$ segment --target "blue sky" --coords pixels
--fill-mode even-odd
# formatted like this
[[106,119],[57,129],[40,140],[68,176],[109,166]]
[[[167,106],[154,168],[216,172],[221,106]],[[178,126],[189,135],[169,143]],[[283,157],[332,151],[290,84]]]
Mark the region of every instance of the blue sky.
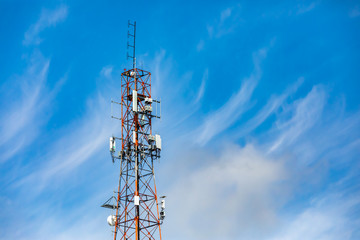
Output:
[[167,214],[162,230],[164,239],[245,239],[278,240],[317,239],[329,240],[346,239],[360,239],[360,158],[360,67],[360,3],[356,1],[195,1],[185,3],[181,1],[16,1],[0,0],[0,7],[0,159],[0,239],[101,239],[111,239],[112,233],[105,219],[111,212],[98,207],[110,197],[117,186],[119,166],[112,163],[108,150],[108,138],[119,133],[119,123],[111,118],[110,100],[120,98],[120,72],[132,65],[126,59],[127,20],[137,20],[137,62],[139,67],[152,72],[153,96],[162,100],[162,120],[155,123],[154,130],[161,134],[163,141],[162,159],[155,170],[159,195],[167,195]]

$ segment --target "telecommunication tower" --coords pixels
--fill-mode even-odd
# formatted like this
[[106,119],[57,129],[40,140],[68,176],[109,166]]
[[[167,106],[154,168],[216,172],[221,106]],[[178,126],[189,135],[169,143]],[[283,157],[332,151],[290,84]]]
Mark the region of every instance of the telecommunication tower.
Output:
[[[161,110],[158,115],[157,108],[161,109],[160,105],[160,101],[153,99],[151,93],[151,73],[136,67],[135,47],[136,27],[136,22],[131,23],[129,20],[128,27],[127,59],[132,59],[132,69],[124,71],[121,75],[121,98],[120,102],[112,101],[112,104],[117,104],[121,105],[121,118],[111,116],[121,121],[121,137],[112,136],[110,139],[110,151],[113,162],[120,162],[120,168],[118,191],[114,195],[101,206],[113,210],[114,214],[110,215],[107,220],[108,224],[114,227],[114,240],[118,239],[127,240],[144,240],[161,239],[161,225],[165,217],[165,197],[158,198],[156,187],[155,178],[154,164],[160,157],[161,147],[161,138],[158,134],[153,135],[152,128],[152,120],[161,117]],[[115,149],[120,143],[120,149]]]

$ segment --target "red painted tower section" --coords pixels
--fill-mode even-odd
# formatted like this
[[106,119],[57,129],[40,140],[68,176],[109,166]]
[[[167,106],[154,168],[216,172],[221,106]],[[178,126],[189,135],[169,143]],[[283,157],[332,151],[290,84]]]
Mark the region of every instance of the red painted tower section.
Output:
[[[120,167],[118,190],[115,195],[102,205],[102,207],[113,209],[116,213],[108,217],[108,223],[114,227],[114,240],[118,239],[127,240],[150,240],[161,239],[161,225],[165,215],[164,211],[165,203],[163,199],[159,211],[159,200],[156,189],[154,164],[160,158],[161,146],[161,140],[160,135],[153,135],[152,128],[152,120],[159,117],[154,108],[161,103],[151,97],[151,73],[142,69],[136,68],[135,55],[134,50],[134,60],[133,69],[125,71],[121,74],[121,98],[120,102],[113,102],[121,105],[121,137],[110,137],[110,150],[113,161],[120,161]],[[135,46],[135,31],[136,23],[134,23],[134,34],[129,36],[134,36],[134,48]],[[120,145],[121,149],[116,149],[116,145]]]

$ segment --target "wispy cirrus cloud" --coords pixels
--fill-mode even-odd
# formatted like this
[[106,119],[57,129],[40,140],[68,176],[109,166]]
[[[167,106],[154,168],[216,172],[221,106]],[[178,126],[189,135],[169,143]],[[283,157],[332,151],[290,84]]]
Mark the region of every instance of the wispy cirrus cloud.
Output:
[[35,195],[39,194],[55,180],[58,179],[66,179],[65,176],[79,168],[84,162],[90,159],[100,151],[107,143],[103,141],[108,138],[120,128],[118,122],[111,122],[109,114],[110,103],[106,101],[102,94],[100,93],[93,99],[89,99],[87,106],[87,110],[85,114],[80,120],[74,121],[71,125],[67,127],[67,134],[64,135],[52,144],[49,148],[51,151],[45,154],[43,160],[40,165],[36,169],[17,181],[14,185],[15,188],[27,188],[30,184],[32,187],[32,195],[37,196]]
[[196,47],[197,51],[199,52],[204,49],[205,42],[202,38],[198,43]]
[[[174,166],[180,173],[176,174],[172,171],[171,178],[179,179],[170,187],[169,200],[174,206],[168,205],[170,228],[171,232],[175,232],[174,239],[221,239],[302,239],[305,235],[307,239],[357,239],[357,230],[360,222],[354,211],[359,208],[358,193],[358,170],[359,138],[359,112],[345,117],[341,114],[344,110],[330,105],[328,99],[329,94],[325,86],[315,85],[302,97],[291,99],[302,81],[302,78],[275,100],[270,100],[253,119],[254,123],[261,123],[268,113],[279,107],[283,110],[275,112],[274,125],[264,134],[269,136],[257,146],[247,143],[243,148],[225,141],[224,147],[207,144],[195,150],[182,149],[178,158],[179,166]],[[353,174],[344,172],[340,180],[327,179],[327,184],[323,183],[326,174],[313,169],[313,165],[319,166],[325,171],[336,168],[340,164],[343,169],[347,166],[354,166]],[[302,186],[313,181],[325,185],[325,193],[312,186],[304,190]],[[304,199],[291,211],[287,211],[295,195]],[[302,146],[305,142],[314,146],[316,153],[311,156],[311,167],[305,154],[312,149],[308,145]],[[185,234],[176,232],[178,226],[188,230]],[[276,154],[268,151],[268,146],[276,146]],[[281,144],[276,145],[281,137],[285,137]],[[331,112],[326,111],[330,107]],[[242,231],[238,231],[240,225]],[[182,178],[186,175],[187,179]],[[267,194],[268,189],[271,193]]]
[[111,79],[113,71],[113,66],[110,65],[108,66],[103,67],[100,73],[100,74],[106,78]]
[[360,17],[360,8],[358,4],[357,6],[356,6],[349,11],[349,17],[354,18],[358,17],[359,15]]
[[[22,149],[33,141],[39,132],[39,128],[48,121],[51,115],[49,107],[52,101],[62,85],[66,80],[66,73],[51,90],[48,86],[48,76],[50,64],[50,59],[44,57],[39,50],[35,50],[29,60],[26,68],[21,75],[15,75],[8,80],[3,86],[4,91],[2,95],[4,105],[2,109],[3,113],[0,119],[1,124],[0,131],[2,137],[0,141],[0,149],[4,149],[0,155],[0,162],[4,162],[9,159]],[[67,6],[63,6],[53,11],[43,10],[39,19],[35,24],[33,24],[25,34],[25,38],[23,44],[27,45],[32,44],[39,44],[42,40],[37,36],[41,31],[50,26],[54,26],[58,22],[66,18],[67,12]],[[16,141],[16,144],[11,143]]]
[[[192,136],[198,137],[195,142],[203,144],[198,149],[202,153],[196,153],[182,149],[179,159],[181,163],[179,177],[172,173],[171,178],[179,179],[170,187],[169,199],[175,206],[168,205],[168,211],[175,216],[168,216],[171,232],[176,232],[175,228],[181,226],[189,232],[171,236],[175,239],[221,239],[300,239],[302,235],[310,239],[357,239],[355,233],[359,222],[356,216],[348,214],[354,206],[358,206],[358,202],[350,202],[348,196],[342,194],[344,187],[324,196],[314,185],[305,190],[301,186],[311,179],[330,188],[335,181],[326,177],[339,163],[343,169],[351,165],[358,169],[359,165],[354,166],[359,152],[359,113],[344,115],[345,110],[343,105],[335,106],[329,102],[331,95],[326,85],[319,84],[311,86],[306,93],[297,93],[304,80],[300,78],[279,96],[272,95],[267,103],[244,125],[231,130],[231,138],[235,141],[249,134],[267,119],[273,124],[267,129],[263,130],[260,137],[256,139],[257,148],[246,142],[244,148],[228,144],[234,149],[242,149],[237,152],[211,144],[210,140],[221,132],[225,132],[231,125],[235,125],[240,116],[237,111],[244,112],[248,109],[242,107],[248,105],[257,82],[261,79],[261,69],[258,65],[251,76],[255,76],[252,87],[241,87],[238,92],[216,111],[206,116]],[[251,180],[259,174],[265,177],[272,176],[262,172],[263,167],[270,171],[275,166],[274,171],[279,178],[269,178],[267,188],[273,188],[273,193],[260,196],[248,191],[248,186],[258,189],[263,189]],[[284,214],[294,195],[303,199],[291,213]],[[246,210],[242,209],[237,213],[238,206],[233,208],[232,201],[236,199],[236,204],[246,206],[251,209],[252,216],[248,217]],[[340,181],[349,178],[350,186],[359,178],[345,172]],[[237,179],[241,179],[242,174],[247,176],[249,185],[238,185]],[[320,166],[326,173],[315,171],[313,165]],[[232,233],[231,229],[239,229],[239,225],[243,227],[240,232]],[[255,155],[261,156],[262,162],[251,157]],[[261,229],[251,230],[261,222]],[[256,209],[263,209],[262,214],[256,214]],[[238,174],[236,178],[232,178],[232,170]],[[237,169],[243,162],[245,170]],[[277,205],[271,199],[274,195],[277,199]],[[212,225],[211,219],[217,219],[216,224]],[[251,203],[242,201],[251,197]],[[246,97],[239,97],[242,90]],[[185,142],[177,145],[185,146],[189,143]],[[188,181],[183,179],[184,174],[188,177]],[[202,224],[198,221],[200,215]],[[217,155],[220,148],[221,155]],[[188,165],[190,169],[183,168]],[[272,223],[267,225],[267,220]]]
[[244,111],[248,110],[249,102],[253,92],[258,82],[261,77],[262,73],[260,65],[263,60],[266,56],[268,50],[267,48],[263,48],[253,54],[253,59],[254,69],[251,75],[243,80],[240,88],[223,106],[213,113],[209,114],[205,119],[204,123],[197,129],[197,133],[198,137],[195,141],[199,144],[204,145],[209,141],[215,136],[225,130],[237,121],[238,119]]
[[311,11],[318,5],[319,5],[319,1],[315,1],[313,2],[312,2],[308,4],[304,3],[302,4],[298,4],[296,8],[296,15],[300,15]]
[[258,113],[247,122],[243,125],[237,128],[232,136],[234,138],[240,138],[251,132],[259,126],[267,119],[279,109],[292,94],[294,94],[303,82],[303,78],[301,77],[293,84],[282,94],[278,96],[272,96],[266,104],[266,105],[261,108]]
[[197,104],[202,98],[205,92],[206,83],[208,78],[208,69],[206,69],[203,74],[203,75],[200,87],[199,88],[198,93],[194,102],[194,104]]
[[[291,148],[293,152],[303,164],[313,164],[319,162],[319,159],[325,159],[327,163],[334,167],[345,167],[356,163],[357,159],[355,156],[360,153],[359,143],[360,144],[358,132],[360,131],[360,112],[356,112],[352,114],[343,115],[342,108],[338,109],[334,106],[330,106],[326,104],[321,114],[321,117],[315,122],[299,136],[290,143],[282,145],[283,149],[287,149]],[[274,130],[272,134],[277,135]]]
[[45,9],[42,10],[40,17],[36,23],[30,26],[30,28],[25,32],[24,37],[23,44],[26,45],[36,45],[41,44],[42,40],[39,36],[40,33],[44,30],[49,27],[56,26],[56,24],[65,20],[68,14],[68,7],[64,5],[61,6],[53,10]]
[[[53,239],[62,240],[60,239],[74,240],[83,238],[90,239],[99,239],[110,238],[112,234],[110,226],[104,221],[109,213],[97,206],[104,201],[104,196],[109,193],[109,189],[94,190],[94,193],[83,198],[75,208],[61,206],[63,198],[73,198],[65,193],[60,193],[54,194],[44,193],[49,195],[45,198],[40,197],[33,202],[30,200],[32,195],[31,186],[28,186],[28,192],[31,196],[23,195],[21,200],[17,199],[6,206],[13,213],[22,211],[22,218],[18,219],[17,221],[10,216],[3,223],[0,227],[2,234],[0,239],[13,239],[14,237],[25,240],[36,239],[47,239],[50,234]],[[24,227],[18,228],[19,224]],[[66,183],[70,185],[74,183]]]
[[[181,60],[172,65],[167,56],[173,51],[169,49],[159,52],[153,77],[154,97],[162,97],[165,110],[161,134],[168,135],[164,140],[164,155],[175,154],[177,158],[163,158],[162,163],[156,171],[163,171],[157,181],[161,187],[167,186],[167,215],[163,230],[164,237],[170,236],[174,239],[296,239],[360,239],[354,232],[359,231],[358,196],[350,197],[343,194],[341,189],[348,189],[355,193],[359,192],[359,176],[346,172],[359,173],[360,112],[348,112],[345,106],[333,106],[329,99],[338,93],[328,91],[326,82],[332,80],[318,78],[323,72],[319,71],[316,80],[309,78],[299,92],[299,81],[284,90],[272,85],[267,92],[280,92],[280,95],[272,95],[264,105],[250,105],[257,96],[255,90],[261,87],[262,81],[261,73],[258,81],[243,82],[241,87],[236,83],[230,87],[235,91],[220,108],[209,114],[205,114],[198,108],[211,101],[212,89],[207,87],[215,77],[206,78],[192,79],[191,72],[176,77],[176,65],[182,65]],[[104,94],[101,90],[98,96],[90,96],[88,104],[77,106],[85,111],[69,125],[56,130],[50,129],[44,131],[47,147],[35,147],[26,161],[14,175],[18,182],[9,181],[9,186],[0,190],[0,201],[3,207],[0,217],[0,239],[44,239],[51,235],[53,239],[97,239],[111,237],[111,229],[106,224],[106,212],[98,207],[110,191],[98,192],[117,182],[117,172],[115,177],[99,187],[94,183],[103,181],[111,172],[99,168],[109,164],[97,163],[97,158],[109,162],[107,139],[112,132],[111,125],[101,118],[110,115]],[[22,145],[18,135],[24,131],[26,136],[39,136],[39,127],[44,114],[49,115],[50,109],[42,106],[42,101],[49,102],[46,94],[49,89],[47,76],[51,65],[49,58],[45,60],[37,72],[46,72],[43,84],[39,91],[31,87],[28,94],[21,93],[19,99],[32,93],[34,97],[29,97],[29,106],[33,106],[31,99],[36,99],[36,104],[41,110],[32,116],[32,111],[23,111],[31,120],[23,127],[13,132],[3,146],[4,150],[15,150],[13,143]],[[207,36],[201,36],[204,40],[235,36],[239,21],[238,9],[228,8],[220,12],[216,19],[210,19]],[[258,25],[265,11],[257,6],[255,11],[247,11],[251,16],[246,21],[254,25],[248,33],[249,39],[255,37],[252,29],[260,29],[265,36],[275,31],[284,32],[291,39],[291,32],[273,19],[262,19],[265,25]],[[306,4],[293,4],[271,9],[269,15],[273,16],[273,11],[282,16],[311,13],[318,6],[310,2]],[[191,145],[188,135],[181,140],[181,136],[196,131],[206,140],[203,146],[195,145],[196,151],[185,149]],[[300,55],[286,54],[287,60],[299,65],[305,55],[311,57],[315,55],[299,48]],[[37,45],[44,30],[62,21],[42,26],[27,45]],[[326,194],[328,182],[348,181],[330,195]],[[104,79],[111,79],[117,74],[113,66],[105,66],[101,72]],[[198,52],[205,49],[207,41],[200,41],[197,47]],[[340,20],[338,13],[333,16],[326,10],[327,19]],[[283,52],[272,59],[280,64],[283,57]],[[225,114],[225,127],[216,113]],[[3,106],[13,101],[4,94]],[[264,73],[272,77],[274,72],[264,67]],[[211,132],[202,134],[206,124],[211,127]],[[307,183],[316,178],[320,187]],[[212,76],[216,76],[218,69],[208,69]],[[245,142],[250,134],[256,144]],[[73,180],[85,175],[83,184]],[[290,28],[294,21],[282,18]],[[5,119],[18,119],[8,117],[4,110],[1,115]],[[295,25],[296,32],[307,25]],[[252,116],[246,105],[256,112]],[[9,175],[10,170],[5,167],[2,171]],[[214,145],[211,140],[217,136],[218,140]],[[325,40],[315,36],[317,43]],[[32,202],[27,200],[35,195],[36,199]],[[311,50],[317,46],[307,43]],[[216,51],[218,46],[205,50]],[[168,166],[174,166],[174,170],[170,172]],[[300,72],[308,77],[310,72]],[[299,76],[291,72],[293,79]],[[239,127],[242,119],[246,123]],[[225,140],[234,142],[221,144]],[[244,36],[242,31],[236,37]],[[235,143],[240,140],[242,147]],[[180,171],[185,164],[187,169]],[[295,46],[290,40],[289,46]]]
[[359,208],[360,202],[358,196],[347,197],[342,194],[344,193],[337,193],[333,194],[329,193],[324,196],[317,197],[311,200],[308,207],[303,210],[298,214],[285,222],[282,230],[274,237],[270,238],[272,240],[289,240],[312,239],[318,239],[335,240],[342,239],[347,240],[359,238],[359,232],[355,231],[360,227],[360,221],[355,219],[353,210]]
[[[208,69],[205,69],[202,76],[199,88],[192,88],[189,92],[189,87],[194,81],[192,71],[188,71],[181,75],[177,75],[175,66],[176,62],[163,48],[152,57],[146,60],[149,62],[150,69],[149,69],[152,74],[152,96],[159,100],[161,95],[162,104],[161,106],[162,112],[173,112],[170,114],[166,114],[162,115],[161,124],[159,127],[170,129],[175,129],[179,124],[183,123],[199,110],[201,100],[204,96],[206,85],[208,78]],[[176,112],[171,110],[176,105]],[[160,108],[158,105],[156,111],[160,112]],[[171,83],[172,87],[168,89],[168,84]],[[183,97],[179,98],[180,93]]]
[[[0,215],[0,220],[3,224],[0,229],[5,239],[16,237],[24,239],[45,239],[44,235],[51,227],[54,239],[76,239],[80,236],[86,236],[90,239],[100,238],[111,234],[105,221],[107,212],[102,210],[103,216],[99,217],[98,210],[92,206],[98,206],[106,194],[102,189],[103,194],[88,196],[76,209],[71,211],[67,208],[63,208],[60,212],[54,205],[63,204],[59,203],[69,197],[65,192],[70,188],[66,187],[63,193],[57,190],[67,186],[76,186],[73,181],[77,177],[75,173],[84,174],[83,166],[86,162],[93,161],[95,155],[102,158],[103,154],[97,155],[100,151],[107,149],[107,142],[103,140],[108,139],[112,134],[116,134],[120,128],[117,120],[111,121],[110,116],[110,102],[105,99],[103,92],[116,96],[114,88],[109,89],[103,84],[104,88],[100,89],[98,93],[88,99],[84,107],[85,113],[79,119],[75,119],[68,125],[51,133],[51,138],[38,156],[29,156],[25,166],[8,169],[6,174],[10,179],[4,180],[5,184],[3,191],[16,191],[18,198],[12,199],[3,196],[1,191],[0,200],[9,210]],[[25,227],[15,232],[10,230],[15,228],[18,223],[11,218],[5,220],[8,212],[19,212],[20,210],[26,212],[20,221]],[[111,72],[112,67],[103,67],[99,77],[104,83],[113,81]],[[90,206],[94,210],[86,212],[88,217],[93,221],[85,221],[79,218],[86,218],[83,211]],[[96,229],[95,225],[100,226],[103,222],[103,231],[94,230],[90,233],[89,228]],[[52,103],[44,96],[40,99],[47,104]],[[78,223],[76,229],[69,221]],[[56,197],[60,195],[65,198],[60,201]],[[106,189],[107,193],[111,193],[111,189]],[[44,200],[43,195],[49,196]],[[108,162],[111,167],[111,159]],[[59,218],[65,220],[59,222]],[[45,217],[47,221],[43,221]]]
[[305,98],[294,103],[296,107],[292,109],[294,113],[290,120],[283,121],[279,120],[275,126],[282,132],[274,144],[270,147],[269,152],[275,151],[283,145],[287,145],[292,143],[299,137],[312,127],[320,118],[325,104],[326,98],[326,93],[321,86],[314,86]]
[[2,137],[0,141],[0,148],[3,149],[0,162],[3,162],[10,158],[20,150],[32,142],[39,132],[39,128],[47,121],[51,114],[48,108],[63,83],[66,79],[66,76],[59,80],[53,89],[49,89],[47,85],[47,81],[50,63],[50,60],[45,58],[40,52],[35,51],[30,59],[27,67],[22,75],[14,77],[4,84],[4,92],[2,101],[7,104],[3,106],[0,120],[1,124],[0,131]]
[[[241,7],[238,5],[235,6],[226,8],[220,12],[220,16],[219,17],[215,19],[213,23],[207,25],[207,29],[208,35],[210,39],[215,38],[219,38],[234,31],[240,22],[239,18]],[[203,46],[199,48],[197,49],[200,50],[204,47]],[[203,45],[202,43],[200,46]]]
[[[45,58],[39,50],[35,50],[29,60],[26,68],[20,76],[15,75],[6,82],[3,86],[3,100],[4,105],[2,109],[3,113],[0,119],[1,124],[0,131],[2,135],[0,142],[0,148],[4,150],[0,155],[0,162],[4,162],[13,156],[24,147],[30,144],[38,134],[40,127],[51,117],[51,112],[48,108],[61,86],[66,80],[66,73],[51,90],[48,86],[48,76],[50,64],[50,58]],[[62,6],[52,11],[44,9],[38,21],[29,28],[25,35],[23,45],[38,44],[42,41],[38,36],[41,31],[50,26],[54,26],[60,21],[64,20],[67,15],[67,6]],[[15,141],[17,144],[11,144],[10,141]]]

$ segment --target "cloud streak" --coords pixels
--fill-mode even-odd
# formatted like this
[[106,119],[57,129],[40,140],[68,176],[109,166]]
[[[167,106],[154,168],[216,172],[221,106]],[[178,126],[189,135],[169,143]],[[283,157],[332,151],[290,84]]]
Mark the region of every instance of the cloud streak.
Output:
[[10,79],[5,88],[7,92],[4,95],[3,103],[7,103],[4,107],[2,116],[0,120],[1,124],[0,131],[2,137],[0,141],[0,148],[3,149],[1,156],[1,162],[3,162],[10,158],[22,148],[31,143],[33,139],[37,136],[40,127],[47,121],[50,116],[50,112],[45,113],[59,89],[66,78],[60,79],[54,89],[50,90],[47,87],[47,77],[51,60],[44,58],[40,52],[35,51],[27,67],[22,75],[14,79]]
[[261,61],[266,57],[267,52],[267,48],[264,48],[253,54],[253,59],[254,69],[251,75],[243,80],[240,89],[219,109],[215,112],[208,115],[205,120],[203,125],[198,129],[196,135],[199,137],[195,140],[197,144],[204,145],[214,137],[220,133],[225,130],[237,121],[243,112],[244,113],[248,108],[248,104],[255,88],[258,82],[261,77],[262,73],[260,66]]
[[96,154],[102,149],[103,150],[106,143],[104,140],[117,131],[114,130],[119,129],[119,124],[103,118],[109,115],[108,106],[110,103],[105,101],[102,95],[98,93],[98,96],[92,100],[88,100],[88,106],[87,113],[79,120],[72,123],[67,129],[68,134],[63,136],[48,148],[52,150],[46,154],[40,166],[35,171],[31,172],[26,176],[14,184],[14,188],[27,188],[30,184],[32,187],[32,194],[36,195],[41,193],[46,187],[50,186],[53,181],[57,179],[66,179],[66,176],[77,169],[86,161]]
[[273,152],[280,148],[283,145],[287,145],[293,143],[296,139],[302,135],[314,125],[320,118],[325,104],[326,98],[326,94],[324,90],[321,86],[314,86],[305,98],[295,103],[296,107],[295,108],[294,113],[290,120],[286,121],[277,121],[277,128],[282,130],[280,135],[273,145],[270,147],[269,152]]
[[279,96],[272,96],[269,100],[266,105],[262,107],[257,114],[246,123],[235,130],[233,135],[232,137],[236,138],[240,138],[253,131],[254,130],[263,123],[266,119],[273,114],[283,105],[287,98],[296,92],[298,88],[299,88],[303,81],[303,78],[299,78],[294,84],[287,89],[284,93]]
[[[223,36],[233,32],[239,24],[240,23],[239,14],[240,10],[240,6],[236,4],[236,6],[226,8],[220,12],[220,16],[214,20],[212,24],[208,24],[207,27],[207,32],[210,39],[215,38],[219,38]],[[197,49],[201,50],[203,47],[199,48]]]
[[355,18],[359,16],[360,16],[360,8],[358,4],[357,6],[356,6],[352,9],[350,10],[349,15],[350,18]]
[[199,88],[197,96],[194,102],[194,104],[197,104],[202,98],[205,92],[205,88],[208,77],[208,70],[207,68],[204,72],[202,79],[201,84]]
[[[32,142],[38,134],[40,127],[47,122],[51,115],[51,111],[49,111],[49,107],[53,99],[66,79],[66,75],[61,79],[57,83],[53,89],[48,89],[47,85],[50,62],[50,59],[46,59],[39,50],[35,50],[30,59],[27,67],[21,76],[15,76],[3,85],[2,101],[4,105],[2,109],[3,113],[0,119],[1,126],[0,131],[2,137],[0,141],[0,163],[5,162],[26,146]],[[54,10],[50,10],[44,9],[38,21],[34,24],[25,32],[24,45],[39,44],[41,40],[38,35],[47,27],[54,26],[59,22],[65,19],[68,11],[66,6],[62,6]]]
[[29,29],[25,32],[23,43],[25,45],[39,45],[42,41],[42,40],[39,36],[39,34],[47,28],[54,26],[55,26],[60,22],[64,21],[66,18],[68,14],[68,7],[64,5],[53,10],[43,9],[41,13],[41,15],[39,19],[35,24],[31,25]]
[[304,14],[311,11],[315,9],[315,8],[319,3],[318,1],[314,1],[309,4],[298,4],[297,6],[297,10],[296,15],[299,15]]
[[284,230],[275,237],[274,237],[269,240],[289,240],[312,239],[336,240],[341,239],[347,240],[355,239],[357,234],[354,230],[360,226],[359,221],[353,221],[352,212],[355,207],[358,207],[360,202],[358,198],[346,198],[338,194],[329,194],[320,198],[313,199],[309,207],[305,209],[292,219],[285,225]]

